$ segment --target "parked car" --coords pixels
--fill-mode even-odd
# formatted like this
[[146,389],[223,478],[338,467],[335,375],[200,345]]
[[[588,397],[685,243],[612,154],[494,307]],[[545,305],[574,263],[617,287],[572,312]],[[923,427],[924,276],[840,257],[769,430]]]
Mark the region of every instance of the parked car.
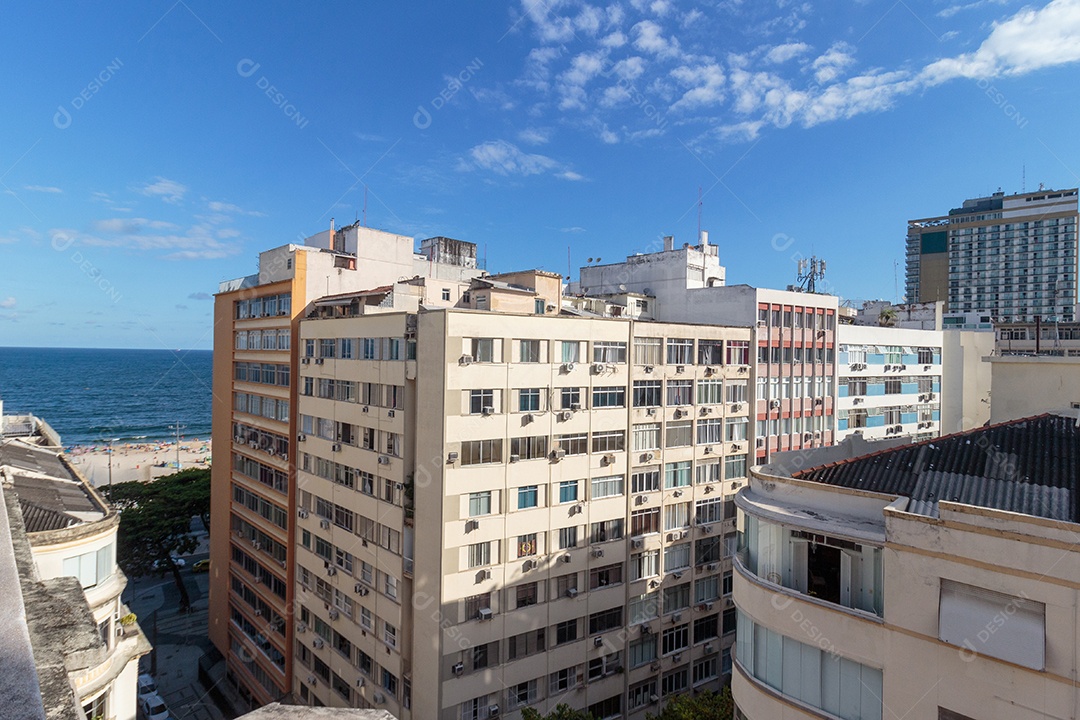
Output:
[[170,716],[167,708],[161,697],[156,693],[152,693],[141,699],[140,704],[144,720],[169,720]]
[[[164,570],[168,569],[166,564],[159,560],[156,560],[152,565],[152,570]],[[186,566],[186,562],[184,559],[177,556],[172,556],[173,561],[177,567],[182,568]]]
[[195,563],[192,568],[192,572],[197,573],[204,572],[208,572],[210,568],[210,559],[204,559]]
[[137,680],[138,686],[137,694],[138,696],[138,700],[141,701],[149,695],[157,694],[157,688],[156,683],[152,676],[144,673],[139,675]]

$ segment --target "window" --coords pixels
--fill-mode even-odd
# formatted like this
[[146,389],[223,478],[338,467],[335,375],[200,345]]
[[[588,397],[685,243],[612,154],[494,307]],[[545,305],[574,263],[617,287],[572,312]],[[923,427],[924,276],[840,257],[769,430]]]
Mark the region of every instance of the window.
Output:
[[685,339],[669,338],[667,341],[667,364],[672,365],[684,365],[693,364],[694,346],[694,339]]
[[665,673],[661,681],[661,694],[666,697],[684,692],[687,688],[688,684],[687,668],[684,667]]
[[698,566],[704,565],[710,563],[717,563],[722,559],[723,551],[722,538],[718,537],[707,537],[695,541],[694,549],[695,553],[694,564]]
[[84,589],[94,586],[110,577],[113,573],[114,557],[114,545],[110,544],[95,551],[64,559],[63,564],[63,572],[65,576],[72,576],[77,578]]
[[695,505],[695,524],[707,524],[723,521],[723,498],[713,498],[711,499],[697,501]]
[[746,477],[747,469],[747,455],[739,455],[725,458],[724,463],[724,478],[727,480]]
[[564,340],[560,342],[561,348],[561,358],[563,363],[576,363],[580,361],[580,341],[573,341]]
[[570,596],[571,592],[576,593],[579,586],[577,573],[571,573],[555,577],[555,599]]
[[623,579],[623,565],[620,563],[597,568],[591,570],[589,576],[589,589],[592,590],[622,583]]
[[482,491],[469,494],[469,517],[476,517],[491,514],[491,491]]
[[[664,548],[664,572],[668,573],[690,567],[690,543],[680,543],[675,545],[669,545]],[[665,602],[665,612],[669,611],[669,607]],[[667,588],[664,593],[674,589],[675,588]],[[690,587],[688,585],[679,587]]]
[[580,482],[577,480],[572,480],[568,481],[560,481],[559,486],[559,503],[565,503],[576,502],[579,498],[579,486]]
[[664,506],[664,530],[667,531],[679,529],[689,525],[689,520],[690,502],[685,502]]
[[539,652],[544,652],[545,648],[545,627],[540,629],[507,638],[508,656],[508,660],[513,660],[535,654]]
[[634,381],[633,388],[633,401],[634,407],[657,407],[661,406],[662,394],[661,380],[650,381]]
[[589,634],[591,635],[605,632],[614,629],[623,627],[623,608],[619,606],[611,609],[592,613],[589,617]]
[[675,421],[667,423],[665,446],[669,448],[688,446],[693,444],[693,421]]
[[721,481],[720,470],[720,460],[707,461],[699,462],[696,467],[696,484],[702,484]]
[[973,651],[1040,671],[1045,668],[1045,650],[1046,642],[1045,605],[1025,597],[1018,597],[942,578],[940,583],[939,636],[942,641],[965,648],[967,654]]
[[460,461],[462,465],[472,465],[502,462],[503,443],[502,439],[464,441],[461,445]]
[[558,532],[558,537],[559,549],[568,549],[577,547],[578,543],[578,527],[574,526],[575,527],[560,528]]
[[592,523],[590,527],[590,543],[598,543],[615,540],[622,539],[624,535],[624,522],[622,518],[600,522]]
[[634,338],[634,365],[655,366],[661,364],[662,356],[662,338]]
[[636,511],[631,511],[631,527],[630,532],[631,536],[636,536],[651,533],[659,532],[660,522],[660,508],[649,509]]
[[485,408],[489,408],[488,412],[493,412],[495,408],[494,395],[495,390],[489,389],[469,390],[469,414],[480,414],[484,412]]
[[558,623],[555,627],[555,645],[558,646],[578,639],[578,619],[570,620]]
[[718,418],[711,418],[699,420],[697,426],[697,443],[706,445],[719,444],[723,441],[723,428],[722,421]]
[[451,290],[448,288],[443,288],[441,291],[441,297],[443,301],[451,301]]
[[683,624],[672,628],[665,629],[662,636],[662,654],[667,655],[687,648],[689,644],[689,624]]
[[599,477],[591,479],[591,488],[590,499],[596,500],[602,498],[624,495],[624,475],[613,476]]
[[518,536],[517,541],[517,558],[536,556],[538,550],[538,537],[537,533],[529,533],[529,534]]
[[917,351],[917,362],[921,365],[929,365],[934,363],[934,353],[932,348],[920,347]]
[[698,381],[698,404],[707,405],[721,404],[724,400],[723,393],[723,381],[716,379],[703,379]]
[[535,679],[513,685],[507,688],[506,696],[508,708],[512,710],[535,703],[537,696],[537,682]]
[[593,343],[593,362],[603,363],[626,364],[626,342],[597,341]]
[[566,387],[560,389],[560,396],[561,400],[560,407],[564,410],[576,410],[581,408],[581,389],[574,387]]
[[541,340],[520,340],[520,362],[525,363],[539,363],[541,360]]
[[476,338],[471,340],[471,354],[475,362],[490,363],[495,362],[495,356],[494,349],[495,341],[491,338]]
[[884,383],[886,395],[899,394],[902,392],[902,384],[900,378],[887,378]]
[[693,380],[667,380],[667,406],[680,406],[693,404]]
[[529,389],[522,389],[518,391],[519,395],[519,412],[536,412],[540,410],[541,404],[541,390],[538,388],[531,388]]
[[518,494],[517,509],[526,509],[538,507],[538,486],[533,485],[531,486],[518,487]]
[[726,402],[731,403],[744,403],[748,402],[748,382],[744,380],[734,380],[728,382],[726,386]]
[[546,308],[546,302],[543,298],[539,298],[534,300],[534,314],[545,314]]
[[573,666],[550,674],[549,679],[549,692],[553,696],[563,693],[577,686],[580,670],[580,666]]
[[480,567],[492,564],[491,541],[468,545],[468,568]]
[[615,407],[625,407],[625,387],[621,386],[605,386],[593,388],[592,402],[594,408]]
[[665,472],[664,485],[665,489],[669,489],[689,486],[691,483],[691,463],[687,461],[671,463],[665,464]]
[[628,652],[629,662],[631,667],[638,667],[649,663],[655,660],[657,656],[657,636],[650,634],[633,641],[629,645]]
[[511,439],[511,455],[516,456],[520,460],[536,459],[545,457],[547,454],[548,436],[537,436]]
[[622,430],[613,431],[595,432],[592,437],[592,452],[597,453],[617,452],[625,450],[625,432]]
[[698,364],[705,365],[719,365],[723,364],[722,350],[723,342],[720,340],[698,340]]
[[659,423],[647,423],[633,425],[633,450],[638,451],[652,450],[660,448],[660,429],[661,427]]
[[727,442],[739,442],[747,440],[747,436],[749,423],[749,419],[745,417],[738,417],[734,418],[725,418],[725,438]]
[[655,576],[659,575],[660,565],[659,550],[655,550],[631,555],[630,564],[630,579],[633,581]]
[[635,471],[631,476],[631,491],[633,494],[657,491],[660,489],[659,470],[654,468]]
[[748,365],[750,361],[750,356],[749,341],[727,341],[727,365]]
[[659,616],[659,594],[655,591],[638,596],[631,597],[628,607],[628,624],[631,625],[649,620]]
[[586,454],[588,451],[588,436],[585,432],[580,434],[569,434],[556,436],[558,448],[563,450],[566,455],[573,455]]
[[699,604],[715,600],[719,597],[718,590],[718,578],[714,574],[695,580],[694,589],[694,602]]

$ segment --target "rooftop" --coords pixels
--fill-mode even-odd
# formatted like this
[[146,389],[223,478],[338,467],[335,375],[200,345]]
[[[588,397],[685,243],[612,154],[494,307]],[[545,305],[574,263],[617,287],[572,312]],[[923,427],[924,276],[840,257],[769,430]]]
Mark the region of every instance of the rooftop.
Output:
[[1044,414],[872,453],[794,473],[792,477],[843,487],[910,498],[908,511],[933,517],[938,515],[938,501],[943,500],[1074,523],[1080,522],[1080,417]]
[[0,441],[0,478],[5,486],[14,490],[18,497],[26,526],[26,531],[31,533],[61,529],[82,523],[100,520],[107,514],[106,509],[81,478],[64,460],[58,450],[28,444],[19,440]]

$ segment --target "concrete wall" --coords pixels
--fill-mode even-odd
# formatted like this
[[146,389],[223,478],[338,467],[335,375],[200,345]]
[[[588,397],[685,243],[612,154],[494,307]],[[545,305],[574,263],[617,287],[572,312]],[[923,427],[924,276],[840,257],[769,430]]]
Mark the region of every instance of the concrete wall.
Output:
[[943,335],[943,362],[941,404],[941,433],[945,435],[969,430],[983,425],[990,420],[990,365],[983,359],[994,350],[994,333],[973,331],[945,331]]
[[1080,408],[1080,357],[1020,356],[996,356],[989,358],[992,378],[991,389],[990,422],[995,423],[1061,410]]

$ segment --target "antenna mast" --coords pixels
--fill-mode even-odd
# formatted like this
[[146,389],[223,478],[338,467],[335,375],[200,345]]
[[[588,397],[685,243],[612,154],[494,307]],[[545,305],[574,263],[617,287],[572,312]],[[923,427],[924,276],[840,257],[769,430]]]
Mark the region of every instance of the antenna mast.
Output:
[[699,185],[698,192],[698,201],[697,234],[698,242],[700,242],[702,226],[702,189]]
[[824,280],[826,265],[825,261],[812,256],[810,259],[802,258],[798,260],[797,267],[797,287],[798,291],[812,293],[816,293],[816,282],[820,280]]
[[367,206],[368,192],[368,188],[365,182],[364,187],[364,191],[363,214],[363,226],[367,228],[366,218]]

